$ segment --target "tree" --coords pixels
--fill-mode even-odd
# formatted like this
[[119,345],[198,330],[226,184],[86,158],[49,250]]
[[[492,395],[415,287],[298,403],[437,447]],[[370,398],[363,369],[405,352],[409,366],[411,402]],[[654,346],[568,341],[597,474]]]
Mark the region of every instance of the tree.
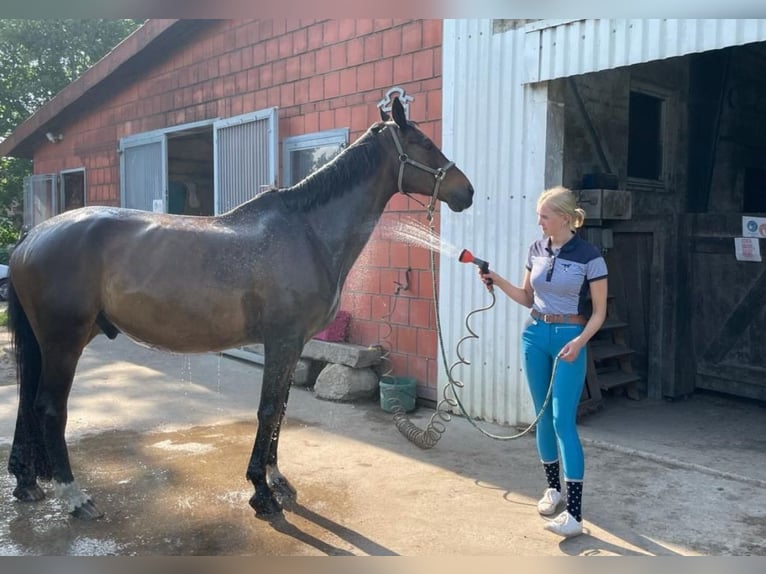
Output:
[[[20,124],[61,90],[81,75],[141,24],[141,20],[0,20],[0,122],[0,140],[8,135]],[[21,226],[21,214],[17,213],[23,193],[23,178],[31,172],[31,161],[15,158],[0,158],[0,242],[7,237],[2,228],[10,224],[18,230]]]

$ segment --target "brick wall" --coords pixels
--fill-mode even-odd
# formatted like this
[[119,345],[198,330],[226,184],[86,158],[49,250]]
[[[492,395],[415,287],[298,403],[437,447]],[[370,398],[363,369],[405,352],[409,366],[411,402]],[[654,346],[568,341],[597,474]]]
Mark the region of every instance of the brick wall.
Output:
[[[116,152],[119,139],[128,135],[216,117],[228,117],[274,106],[279,108],[279,139],[334,128],[349,127],[352,142],[380,117],[376,105],[388,89],[398,84],[416,99],[410,104],[410,116],[438,145],[441,141],[441,65],[442,21],[369,19],[316,21],[293,20],[219,21],[197,33],[175,51],[157,54],[142,73],[81,117],[67,119],[64,142],[42,146],[34,158],[36,174],[85,167],[88,204],[119,205],[119,159]],[[412,376],[431,388],[420,393],[434,397],[436,342],[429,255],[425,249],[389,240],[379,227],[348,280],[341,306],[353,313],[352,341],[361,344],[385,343],[390,349],[395,374]],[[395,196],[383,217],[383,227],[407,216],[425,222],[424,209],[404,196]],[[391,312],[392,295],[410,267],[410,287],[397,298],[390,329],[381,319]]]

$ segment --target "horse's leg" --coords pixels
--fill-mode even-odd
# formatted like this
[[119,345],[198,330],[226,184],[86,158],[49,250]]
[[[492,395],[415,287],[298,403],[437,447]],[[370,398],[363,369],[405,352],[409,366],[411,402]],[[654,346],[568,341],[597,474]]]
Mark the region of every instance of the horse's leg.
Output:
[[[276,445],[278,441],[281,420],[283,415],[293,373],[303,347],[303,337],[291,340],[281,339],[276,341],[267,340],[264,345],[265,357],[261,396],[258,413],[258,428],[246,475],[247,479],[253,484],[255,491],[249,502],[255,510],[257,516],[268,517],[280,512],[282,508],[267,480],[267,471],[273,472],[276,467]],[[271,479],[283,484],[277,488],[283,490],[284,483],[289,484],[280,473],[281,481],[275,476]]]
[[[69,512],[76,517],[86,519],[98,518],[102,516],[89,496],[81,491],[75,480],[71,469],[65,435],[67,419],[67,404],[77,364],[84,345],[77,343],[78,337],[72,333],[70,340],[65,343],[43,345],[42,350],[43,364],[41,380],[35,404],[35,409],[41,425],[56,495],[67,503]],[[87,341],[87,336],[79,339]]]
[[281,412],[274,438],[271,443],[267,460],[266,474],[267,482],[276,496],[279,503],[283,505],[290,503],[295,502],[297,496],[297,492],[284,475],[279,471],[278,464],[278,446],[281,427],[285,414],[289,397],[290,384],[288,388]]
[[8,471],[16,477],[17,485],[13,492],[13,496],[22,502],[29,502],[41,500],[45,497],[45,493],[37,483],[37,478],[50,479],[50,471],[41,431],[33,409],[34,397],[39,379],[39,367],[35,373],[27,375],[34,378],[35,382],[34,386],[26,385],[21,385],[18,410],[14,436],[8,463]]
[[26,314],[19,301],[12,284],[10,284],[8,302],[8,325],[12,335],[12,345],[15,356],[19,386],[19,404],[14,436],[7,468],[9,472],[15,476],[17,485],[13,492],[14,497],[25,502],[41,500],[46,495],[37,483],[37,478],[50,479],[50,469],[44,444],[41,427],[34,411],[34,402],[37,395],[41,374],[41,356],[40,347]]

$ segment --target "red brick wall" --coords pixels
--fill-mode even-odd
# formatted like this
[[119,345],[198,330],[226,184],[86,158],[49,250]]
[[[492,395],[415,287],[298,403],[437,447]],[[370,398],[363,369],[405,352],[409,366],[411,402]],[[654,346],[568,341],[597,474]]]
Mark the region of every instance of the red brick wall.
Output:
[[[35,173],[45,173],[80,167],[86,168],[88,204],[119,205],[119,159],[116,152],[119,137],[216,117],[228,117],[278,105],[280,138],[334,128],[349,127],[352,142],[380,117],[376,105],[388,89],[398,84],[416,99],[410,104],[410,116],[439,145],[441,141],[441,62],[442,24],[440,20],[314,20],[218,21],[172,53],[158,54],[153,66],[145,70],[139,82],[130,85],[66,127],[64,142],[43,146],[35,156]],[[352,341],[361,344],[379,344],[389,331],[381,320],[389,311],[396,282],[404,283],[406,268],[412,268],[410,288],[398,297],[390,334],[383,342],[389,345],[395,374],[415,376],[421,384],[432,388],[424,395],[434,397],[436,342],[429,255],[427,250],[382,238],[379,228],[355,267],[343,292],[342,307],[352,312]],[[403,196],[395,196],[383,217],[383,224],[412,216],[425,223],[424,209]]]

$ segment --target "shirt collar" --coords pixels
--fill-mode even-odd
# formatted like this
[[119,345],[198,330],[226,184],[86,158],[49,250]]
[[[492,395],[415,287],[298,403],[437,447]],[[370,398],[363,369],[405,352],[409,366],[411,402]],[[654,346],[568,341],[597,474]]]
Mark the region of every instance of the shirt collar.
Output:
[[[572,237],[560,248],[559,252],[568,252],[573,250],[576,246],[577,240],[579,239],[578,235],[574,232],[572,232]],[[548,237],[547,241],[545,243],[545,250],[549,253],[553,253],[551,246],[552,237]]]

